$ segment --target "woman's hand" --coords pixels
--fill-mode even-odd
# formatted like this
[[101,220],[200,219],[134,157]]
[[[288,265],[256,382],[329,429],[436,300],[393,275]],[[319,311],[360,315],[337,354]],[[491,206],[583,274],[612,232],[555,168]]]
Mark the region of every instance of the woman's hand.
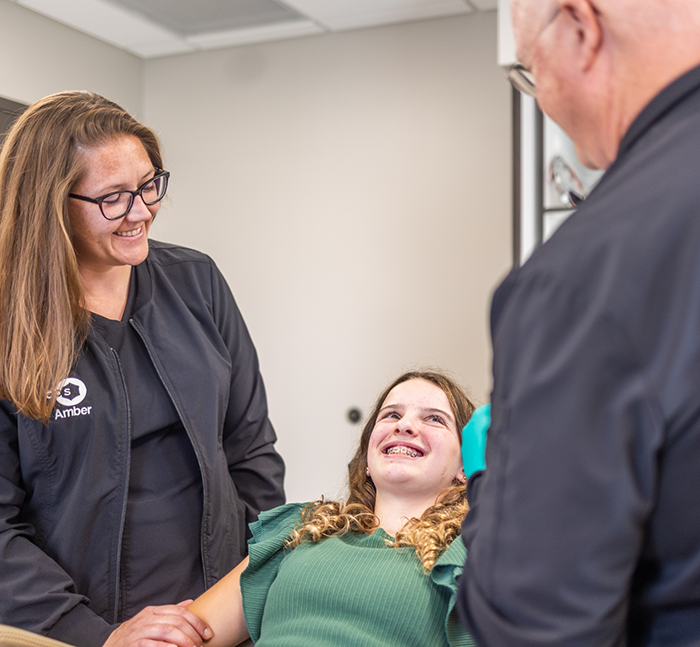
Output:
[[188,600],[176,605],[148,606],[131,619],[121,624],[118,628],[114,630],[105,643],[103,647],[201,647],[204,641],[212,637],[211,630],[204,621],[186,607],[192,602]]

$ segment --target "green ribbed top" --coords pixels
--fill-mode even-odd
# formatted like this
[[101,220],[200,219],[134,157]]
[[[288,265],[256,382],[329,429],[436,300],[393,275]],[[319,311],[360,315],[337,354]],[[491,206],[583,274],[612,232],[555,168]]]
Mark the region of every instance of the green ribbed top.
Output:
[[293,528],[300,523],[303,504],[288,504],[261,514],[259,520],[250,526],[254,536],[249,542],[250,564],[241,577],[244,613],[250,634],[257,647],[472,647],[474,643],[452,612],[457,590],[456,578],[461,572],[467,553],[460,539],[455,540],[440,558],[430,574],[425,575],[413,548],[394,549],[386,544],[387,534],[380,528],[371,535],[351,533],[326,539],[318,543],[304,543],[293,550],[284,550],[284,543]]

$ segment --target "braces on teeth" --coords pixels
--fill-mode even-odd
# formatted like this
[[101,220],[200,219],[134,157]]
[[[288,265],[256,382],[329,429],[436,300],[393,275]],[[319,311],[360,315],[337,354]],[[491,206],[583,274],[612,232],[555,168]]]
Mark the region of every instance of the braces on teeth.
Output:
[[410,449],[404,446],[396,446],[389,448],[386,452],[387,455],[396,454],[400,454],[407,455],[411,457],[415,458],[419,456],[418,452],[412,449]]

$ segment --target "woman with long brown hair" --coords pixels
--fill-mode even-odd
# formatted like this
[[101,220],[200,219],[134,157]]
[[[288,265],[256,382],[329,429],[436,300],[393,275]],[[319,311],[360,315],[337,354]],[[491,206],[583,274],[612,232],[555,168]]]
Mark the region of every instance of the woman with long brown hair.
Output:
[[379,397],[361,435],[359,446],[349,465],[349,495],[346,502],[319,501],[309,504],[289,504],[261,514],[253,529],[248,558],[189,607],[206,622],[214,635],[206,647],[230,647],[251,636],[256,645],[270,647],[291,645],[349,647],[357,645],[409,647],[474,645],[452,612],[456,594],[456,581],[467,555],[458,533],[468,509],[460,446],[462,429],[475,409],[461,389],[447,376],[430,370],[406,373],[390,384]]
[[20,116],[8,134],[0,152],[0,621],[86,647],[140,640],[165,640],[187,647],[201,644],[203,626],[185,607],[165,603],[194,598],[234,567],[246,555],[246,527],[261,511],[283,503],[283,464],[276,451],[255,349],[228,286],[211,259],[195,251],[149,240],[148,233],[170,181],[156,135],[116,104],[91,92],[62,92],[37,101]]

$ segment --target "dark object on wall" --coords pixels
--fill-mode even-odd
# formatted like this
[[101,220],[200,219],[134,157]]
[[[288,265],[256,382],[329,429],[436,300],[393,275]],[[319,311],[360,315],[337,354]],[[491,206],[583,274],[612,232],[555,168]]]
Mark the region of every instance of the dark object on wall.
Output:
[[0,97],[0,146],[1,146],[7,132],[14,121],[28,106],[11,100]]
[[349,421],[354,424],[358,423],[361,420],[362,416],[360,409],[356,408],[352,408],[348,410],[347,415]]

